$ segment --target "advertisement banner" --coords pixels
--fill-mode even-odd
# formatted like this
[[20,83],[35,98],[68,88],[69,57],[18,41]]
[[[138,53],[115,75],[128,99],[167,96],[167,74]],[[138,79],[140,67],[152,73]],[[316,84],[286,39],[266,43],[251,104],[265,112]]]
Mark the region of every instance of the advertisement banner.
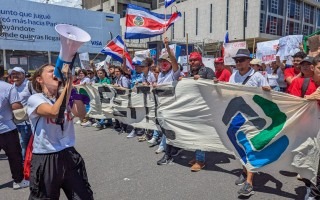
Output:
[[0,45],[1,49],[27,50],[34,51],[46,51],[59,52],[60,48],[60,39],[58,34],[55,30],[55,25],[60,24],[68,24],[76,26],[84,30],[89,33],[91,37],[91,41],[86,43],[80,48],[79,52],[97,53],[102,49],[108,40],[112,39],[108,33],[109,31],[114,35],[120,34],[120,19],[118,15],[107,13],[84,10],[80,9],[28,1],[14,0],[0,0],[0,30],[3,29],[0,33]]

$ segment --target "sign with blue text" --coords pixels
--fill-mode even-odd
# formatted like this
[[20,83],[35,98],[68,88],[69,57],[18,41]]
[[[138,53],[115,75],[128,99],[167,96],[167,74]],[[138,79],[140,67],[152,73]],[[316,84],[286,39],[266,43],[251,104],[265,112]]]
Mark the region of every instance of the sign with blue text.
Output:
[[80,48],[79,52],[97,53],[102,49],[110,38],[109,31],[114,35],[120,34],[120,16],[118,15],[107,13],[91,11],[48,4],[38,3],[28,1],[14,0],[0,0],[0,49],[24,50],[37,51],[53,51],[58,52],[60,49],[60,42],[59,35],[55,30],[55,25],[60,24],[70,24],[78,27],[89,33],[91,37],[91,41],[86,43]]

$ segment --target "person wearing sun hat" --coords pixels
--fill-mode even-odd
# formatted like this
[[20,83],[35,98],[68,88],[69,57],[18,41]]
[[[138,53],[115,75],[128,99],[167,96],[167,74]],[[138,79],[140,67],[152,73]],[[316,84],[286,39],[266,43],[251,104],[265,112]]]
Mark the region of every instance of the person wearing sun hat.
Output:
[[[247,49],[239,49],[236,54],[233,58],[236,64],[237,71],[232,74],[230,78],[229,83],[230,83],[249,86],[254,87],[262,87],[262,89],[266,91],[270,91],[271,89],[265,77],[260,73],[253,71],[255,70],[250,67],[250,61],[252,60],[250,56],[250,51]],[[235,182],[236,185],[243,185],[243,187],[237,192],[241,196],[249,196],[253,194],[254,194],[253,187],[253,179],[254,173],[247,170],[245,166],[243,166],[243,172]]]

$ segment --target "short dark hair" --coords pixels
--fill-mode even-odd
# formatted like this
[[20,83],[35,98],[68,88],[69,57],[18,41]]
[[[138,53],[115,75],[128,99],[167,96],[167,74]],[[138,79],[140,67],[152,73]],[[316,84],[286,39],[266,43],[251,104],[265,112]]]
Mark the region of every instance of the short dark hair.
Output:
[[83,69],[81,69],[78,71],[78,75],[82,72],[86,77],[88,74],[87,70]]
[[0,68],[0,77],[1,79],[4,75],[4,66],[1,65]]
[[312,64],[312,65],[316,66],[320,61],[320,55],[316,55],[318,56],[314,57]]
[[115,65],[110,65],[109,68],[115,68]]
[[291,57],[296,58],[298,58],[296,57],[303,59],[307,56],[307,54],[301,51],[299,52],[298,52]]

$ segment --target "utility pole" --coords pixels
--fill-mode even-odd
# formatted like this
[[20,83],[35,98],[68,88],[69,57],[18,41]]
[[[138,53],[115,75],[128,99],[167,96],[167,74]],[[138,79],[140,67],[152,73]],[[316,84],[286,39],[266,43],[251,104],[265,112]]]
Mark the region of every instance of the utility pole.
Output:
[[245,31],[246,25],[246,0],[244,0],[244,5],[243,20],[243,38],[244,42],[246,39],[246,35]]

